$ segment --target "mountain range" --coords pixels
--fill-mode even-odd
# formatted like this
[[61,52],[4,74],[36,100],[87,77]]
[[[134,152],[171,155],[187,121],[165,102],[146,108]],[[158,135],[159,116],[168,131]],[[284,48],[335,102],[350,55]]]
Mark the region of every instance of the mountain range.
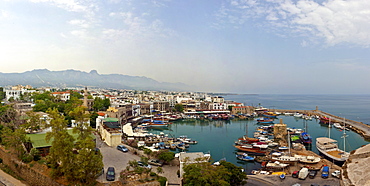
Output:
[[133,76],[118,74],[100,74],[95,70],[90,71],[89,73],[76,70],[52,71],[45,69],[35,69],[35,70],[23,72],[24,73],[0,73],[0,86],[17,85],[19,84],[24,85],[30,85],[34,87],[60,87],[58,88],[85,86],[101,88],[114,89],[148,90],[187,91],[191,91],[191,87],[183,83],[179,83],[159,82],[153,79],[142,76]]

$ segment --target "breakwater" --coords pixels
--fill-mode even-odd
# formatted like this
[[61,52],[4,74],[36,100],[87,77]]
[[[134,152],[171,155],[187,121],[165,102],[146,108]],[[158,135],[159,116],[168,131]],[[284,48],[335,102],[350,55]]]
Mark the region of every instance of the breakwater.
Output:
[[366,140],[370,140],[370,126],[361,122],[356,121],[343,118],[317,109],[315,110],[296,110],[278,109],[271,109],[270,111],[285,113],[300,113],[312,116],[313,115],[317,115],[321,117],[327,117],[331,118],[332,123],[338,123],[342,125],[344,125],[344,124],[350,129],[361,135]]

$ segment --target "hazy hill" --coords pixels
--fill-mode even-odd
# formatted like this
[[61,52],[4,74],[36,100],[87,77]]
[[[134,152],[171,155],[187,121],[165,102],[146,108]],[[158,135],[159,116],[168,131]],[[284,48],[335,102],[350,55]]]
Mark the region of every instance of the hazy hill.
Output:
[[186,90],[190,91],[190,87],[188,85],[181,83],[177,83],[159,82],[150,78],[144,77],[123,75],[121,74],[98,74],[96,70],[92,70],[90,73],[74,70],[54,71],[50,71],[46,69],[39,69],[35,70],[29,71],[22,73],[0,73],[0,86],[15,85],[19,84],[24,85],[30,85],[34,87],[43,87],[47,86],[54,87],[64,87],[87,86],[93,86],[103,88],[125,89],[146,90],[170,90],[181,91]]

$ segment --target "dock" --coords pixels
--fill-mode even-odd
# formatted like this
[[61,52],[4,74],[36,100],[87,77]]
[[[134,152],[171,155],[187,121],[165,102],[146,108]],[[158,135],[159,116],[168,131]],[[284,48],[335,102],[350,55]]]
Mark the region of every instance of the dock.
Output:
[[276,112],[287,113],[296,113],[296,112],[312,116],[313,115],[317,115],[321,117],[327,117],[331,118],[332,123],[337,123],[344,124],[345,122],[346,127],[354,131],[362,136],[366,140],[370,140],[370,125],[365,124],[361,122],[351,120],[340,117],[317,109],[315,110],[296,110],[276,109],[271,109],[270,111]]

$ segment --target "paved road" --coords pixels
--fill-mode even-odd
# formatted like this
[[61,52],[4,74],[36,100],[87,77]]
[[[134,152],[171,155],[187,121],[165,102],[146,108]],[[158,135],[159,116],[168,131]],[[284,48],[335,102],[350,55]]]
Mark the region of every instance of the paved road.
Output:
[[1,170],[0,171],[0,186],[25,186],[27,185],[23,183],[19,180],[18,180],[10,175]]
[[[103,142],[99,139],[99,136],[97,136],[97,146],[100,150],[103,156],[104,172],[105,173],[108,167],[115,167],[116,176],[116,180],[117,180],[118,174],[128,166],[128,162],[131,160],[140,160],[139,156],[132,153],[132,151],[126,152],[122,152],[116,149],[116,147],[110,147]],[[173,185],[179,184],[182,181],[178,178],[177,174],[177,170],[179,170],[179,166],[175,166],[165,165],[161,168],[163,169],[163,173],[159,175],[166,177],[167,178],[169,183]],[[99,176],[97,180],[101,183],[107,183],[110,181],[106,181],[105,174]],[[156,168],[157,170],[157,166],[152,166],[152,172],[153,172],[157,173]],[[129,149],[132,147],[128,147]]]
[[264,176],[262,175],[248,175],[248,178],[246,186],[273,186],[277,185],[286,186],[290,186],[297,183],[301,185],[302,186],[310,186],[315,183],[321,186],[322,185],[339,186],[340,184],[340,180],[336,178],[332,177],[330,177],[326,179],[321,178],[319,174],[313,179],[307,178],[304,180],[299,180],[298,178],[294,178],[289,175],[284,180],[280,180],[277,175]]

